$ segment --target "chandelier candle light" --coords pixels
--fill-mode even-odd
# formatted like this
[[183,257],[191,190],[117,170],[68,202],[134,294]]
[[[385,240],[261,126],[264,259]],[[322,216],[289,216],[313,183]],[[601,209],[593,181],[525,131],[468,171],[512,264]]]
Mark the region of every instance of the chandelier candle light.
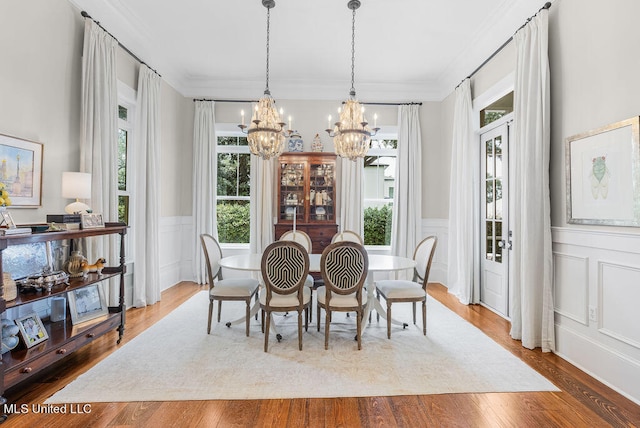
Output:
[[355,52],[355,17],[356,11],[362,3],[358,0],[350,0],[347,7],[352,10],[352,30],[351,87],[349,95],[349,99],[344,102],[344,106],[339,111],[339,121],[335,123],[333,129],[331,129],[331,115],[329,117],[327,133],[333,138],[334,142],[335,152],[340,156],[354,161],[358,158],[364,157],[370,145],[371,137],[377,134],[377,116],[374,116],[374,129],[370,128],[364,114],[364,108],[357,100],[354,86]]
[[[249,126],[245,125],[244,114],[244,110],[241,111],[242,123],[238,126],[247,136],[250,152],[267,160],[273,157],[277,157],[284,151],[285,145],[285,124],[281,119],[282,111],[278,112],[275,105],[275,101],[272,97],[269,88],[269,47],[270,25],[270,9],[275,7],[275,0],[262,0],[263,6],[267,8],[267,33],[266,78],[266,88],[263,96],[255,106]],[[291,117],[289,117],[289,128],[291,128]],[[293,132],[289,129],[289,133]]]

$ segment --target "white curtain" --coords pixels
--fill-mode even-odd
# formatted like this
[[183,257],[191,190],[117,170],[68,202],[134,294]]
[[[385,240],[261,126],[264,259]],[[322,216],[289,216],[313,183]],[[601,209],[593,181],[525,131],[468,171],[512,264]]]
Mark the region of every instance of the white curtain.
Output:
[[421,186],[422,181],[421,176],[422,165],[421,146],[421,134],[419,118],[419,105],[403,105],[399,107],[398,124],[398,136],[396,174],[394,198],[394,214],[392,220],[392,237],[391,242],[392,254],[405,257],[412,257],[418,242],[422,235],[421,224],[421,197],[422,193]]
[[265,160],[257,156],[251,155],[251,174],[250,179],[251,197],[251,203],[250,207],[251,215],[250,244],[250,251],[253,253],[262,253],[265,248],[274,241],[274,224],[273,217],[274,189],[275,186],[274,181],[276,159]]
[[216,147],[217,143],[215,131],[215,118],[214,109],[215,105],[213,101],[195,101],[193,157],[193,202],[194,258],[194,265],[195,281],[201,284],[207,283],[206,270],[206,265],[200,241],[200,234],[205,233],[210,234],[217,239],[217,220],[216,205],[217,183],[217,168]]
[[141,63],[138,81],[135,136],[135,192],[136,196],[134,237],[136,250],[134,270],[133,307],[142,307],[155,303],[160,300],[159,241],[158,237],[160,204],[160,189],[159,176],[161,140],[160,133],[160,114],[161,80],[160,76],[145,65]]
[[516,50],[516,63],[514,101],[514,130],[515,140],[513,158],[515,162],[515,184],[511,193],[514,197],[514,284],[511,302],[511,337],[522,340],[522,345],[527,348],[541,347],[544,353],[555,349],[553,296],[552,289],[552,255],[550,219],[549,168],[550,138],[550,96],[548,49],[548,11],[543,9],[514,35]]
[[363,203],[364,187],[363,189],[364,162],[363,158],[359,158],[354,161],[339,157],[337,162],[340,166],[339,221],[339,232],[349,230],[357,233],[362,237],[364,234]]
[[448,279],[447,284],[450,293],[454,295],[464,304],[477,303],[479,299],[479,272],[477,271],[479,264],[477,245],[479,241],[479,167],[478,140],[473,131],[473,114],[470,79],[466,78],[455,90],[455,100],[453,124],[453,137],[450,180],[449,215],[448,230]]
[[[81,112],[80,159],[80,171],[92,174],[91,205],[93,212],[102,214],[105,221],[114,222],[118,220],[117,184],[117,131],[118,127],[117,118],[118,107],[116,61],[117,41],[90,19],[85,20],[82,66]],[[85,256],[91,260],[101,257],[107,258],[107,263],[114,266],[119,263],[119,245],[115,237],[91,238],[91,247],[85,250]],[[124,296],[119,295],[118,280],[109,280],[106,292],[109,305],[116,306]]]

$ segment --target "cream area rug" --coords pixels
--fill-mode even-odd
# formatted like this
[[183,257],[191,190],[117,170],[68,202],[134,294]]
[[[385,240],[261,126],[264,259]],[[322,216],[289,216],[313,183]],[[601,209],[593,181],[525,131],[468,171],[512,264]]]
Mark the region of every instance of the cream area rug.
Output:
[[[467,322],[433,299],[427,300],[428,328],[426,337],[422,335],[420,317],[417,324],[405,328],[393,327],[391,340],[386,338],[386,321],[376,322],[375,315],[363,333],[362,350],[358,351],[355,336],[355,319],[336,312],[330,331],[329,350],[324,350],[324,312],[322,317],[321,332],[317,332],[315,317],[307,332],[303,334],[303,351],[298,350],[296,314],[274,316],[278,331],[283,337],[281,343],[271,333],[268,353],[263,352],[264,337],[258,321],[252,320],[250,337],[246,338],[244,324],[226,327],[224,323],[244,313],[244,303],[228,302],[223,303],[222,322],[214,325],[210,335],[206,334],[208,303],[207,292],[201,292],[49,398],[46,403],[154,401],[232,399],[256,399],[381,396],[454,393],[534,391],[559,391],[553,384]],[[394,317],[411,322],[411,304],[394,304]]]

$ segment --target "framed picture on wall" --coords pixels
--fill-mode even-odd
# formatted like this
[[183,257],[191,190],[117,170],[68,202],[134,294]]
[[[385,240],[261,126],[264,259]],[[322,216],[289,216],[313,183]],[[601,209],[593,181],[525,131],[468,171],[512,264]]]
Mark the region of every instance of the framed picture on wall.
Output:
[[0,157],[4,162],[3,168],[6,168],[2,176],[7,178],[2,180],[12,202],[11,207],[30,207],[35,208],[41,206],[42,173],[43,157],[43,144],[14,137],[0,134]]
[[567,201],[567,222],[575,224],[609,225],[616,226],[640,226],[640,117],[636,117],[567,138],[565,149]]

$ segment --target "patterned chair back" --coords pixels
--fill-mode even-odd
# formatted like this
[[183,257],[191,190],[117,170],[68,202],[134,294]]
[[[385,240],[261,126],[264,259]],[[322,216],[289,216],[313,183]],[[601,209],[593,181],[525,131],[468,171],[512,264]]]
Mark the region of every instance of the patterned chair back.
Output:
[[302,289],[309,271],[309,257],[307,252],[301,244],[293,241],[278,241],[269,245],[262,254],[261,270],[267,293],[267,304],[273,292],[280,294],[291,294],[297,292],[302,300]]
[[423,288],[426,289],[428,279],[431,266],[437,243],[437,236],[428,236],[419,243],[414,253],[414,259],[416,263],[414,281],[418,281],[422,282]]
[[367,252],[361,244],[349,241],[340,241],[331,244],[325,248],[322,255],[320,266],[325,285],[327,289],[335,293],[344,295],[356,292],[361,292],[368,270],[368,259]]
[[202,247],[204,252],[207,271],[209,285],[209,289],[213,288],[215,279],[222,280],[222,273],[220,267],[219,262],[222,257],[222,251],[216,239],[211,234],[201,234],[200,238]]

